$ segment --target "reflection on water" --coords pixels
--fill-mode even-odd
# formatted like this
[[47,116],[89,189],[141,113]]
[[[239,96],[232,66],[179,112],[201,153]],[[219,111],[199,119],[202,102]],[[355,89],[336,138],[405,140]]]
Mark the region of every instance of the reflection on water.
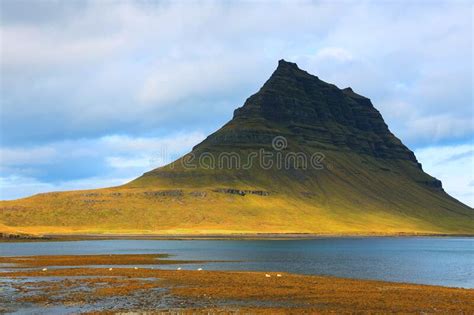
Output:
[[[223,262],[207,263],[203,268],[217,270],[246,270],[279,271],[308,274],[329,275],[344,277],[405,282],[474,288],[474,238],[444,238],[414,237],[412,238],[332,238],[309,240],[208,240],[185,241],[143,240],[109,240],[62,242],[0,243],[0,254],[4,256],[45,255],[102,254],[168,253],[174,255],[173,259],[194,260],[230,260],[234,262]],[[176,266],[159,265],[159,268],[176,268]],[[197,268],[192,264],[181,267],[192,269]]]

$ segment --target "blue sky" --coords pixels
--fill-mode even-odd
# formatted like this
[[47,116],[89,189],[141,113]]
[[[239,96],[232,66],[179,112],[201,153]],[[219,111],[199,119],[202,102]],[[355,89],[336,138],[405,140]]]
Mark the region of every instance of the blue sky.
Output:
[[117,1],[39,1],[1,0],[0,5],[0,123],[0,199],[13,199],[44,191],[102,187],[121,184],[190,150],[194,145],[231,118],[233,110],[239,106],[265,82],[281,58],[295,62],[302,68],[342,88],[348,86],[371,99],[395,134],[414,151],[426,171],[443,181],[445,190],[468,205],[474,206],[473,31],[474,7],[469,1],[310,1],[260,2],[214,1],[199,2]]

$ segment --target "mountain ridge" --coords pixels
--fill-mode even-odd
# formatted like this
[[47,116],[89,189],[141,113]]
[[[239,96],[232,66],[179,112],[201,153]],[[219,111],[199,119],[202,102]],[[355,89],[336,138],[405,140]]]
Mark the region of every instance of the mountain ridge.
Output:
[[[299,68],[295,63],[280,60],[275,71],[260,89],[235,110],[232,119],[193,148],[191,152],[169,164],[146,173],[125,185],[103,189],[42,194],[18,200],[0,202],[0,228],[30,233],[134,233],[177,234],[287,233],[305,233],[335,235],[462,234],[474,234],[474,210],[445,193],[440,181],[425,173],[414,155],[389,129],[379,112],[368,98],[358,94],[350,88],[340,89]],[[262,164],[262,155],[272,158],[271,168]],[[315,156],[318,163],[311,165]],[[249,156],[259,156],[250,161]]]

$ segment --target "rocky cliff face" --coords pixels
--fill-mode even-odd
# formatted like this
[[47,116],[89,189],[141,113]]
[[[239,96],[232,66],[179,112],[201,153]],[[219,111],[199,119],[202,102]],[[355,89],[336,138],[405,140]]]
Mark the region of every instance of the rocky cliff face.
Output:
[[381,115],[374,107],[369,99],[357,94],[350,88],[340,89],[334,85],[327,83],[299,68],[296,64],[280,60],[278,67],[269,79],[257,93],[248,98],[243,106],[235,110],[233,119],[221,129],[210,136],[195,148],[201,148],[218,145],[238,146],[243,145],[262,145],[270,143],[272,138],[278,135],[282,135],[302,145],[317,148],[344,151],[351,151],[362,153],[381,158],[406,160],[418,164],[414,154],[397,138],[390,132]]

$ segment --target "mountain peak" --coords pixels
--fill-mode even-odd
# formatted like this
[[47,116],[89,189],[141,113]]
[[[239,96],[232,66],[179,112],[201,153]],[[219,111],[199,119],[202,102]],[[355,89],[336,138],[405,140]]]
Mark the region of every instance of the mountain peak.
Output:
[[380,114],[374,107],[369,99],[355,93],[352,88],[340,89],[335,85],[327,83],[299,68],[296,63],[289,62],[282,59],[278,62],[278,67],[257,93],[249,97],[242,107],[236,109],[232,120],[220,130],[210,136],[195,148],[208,148],[212,146],[256,146],[268,144],[271,138],[283,132],[287,138],[294,138],[293,142],[303,147],[328,148],[337,151],[357,152],[381,158],[400,159],[407,160],[417,165],[417,161],[413,153],[407,148],[391,133]]
[[283,59],[280,59],[278,62],[278,68],[291,68],[300,70],[297,64],[292,62],[287,61]]
[[312,75],[305,71],[299,68],[297,64],[292,62],[287,61],[283,59],[279,60],[278,65],[272,76],[269,80],[269,82],[272,82],[271,78],[274,77],[284,77],[305,76],[309,76],[314,78],[318,78],[316,76]]

